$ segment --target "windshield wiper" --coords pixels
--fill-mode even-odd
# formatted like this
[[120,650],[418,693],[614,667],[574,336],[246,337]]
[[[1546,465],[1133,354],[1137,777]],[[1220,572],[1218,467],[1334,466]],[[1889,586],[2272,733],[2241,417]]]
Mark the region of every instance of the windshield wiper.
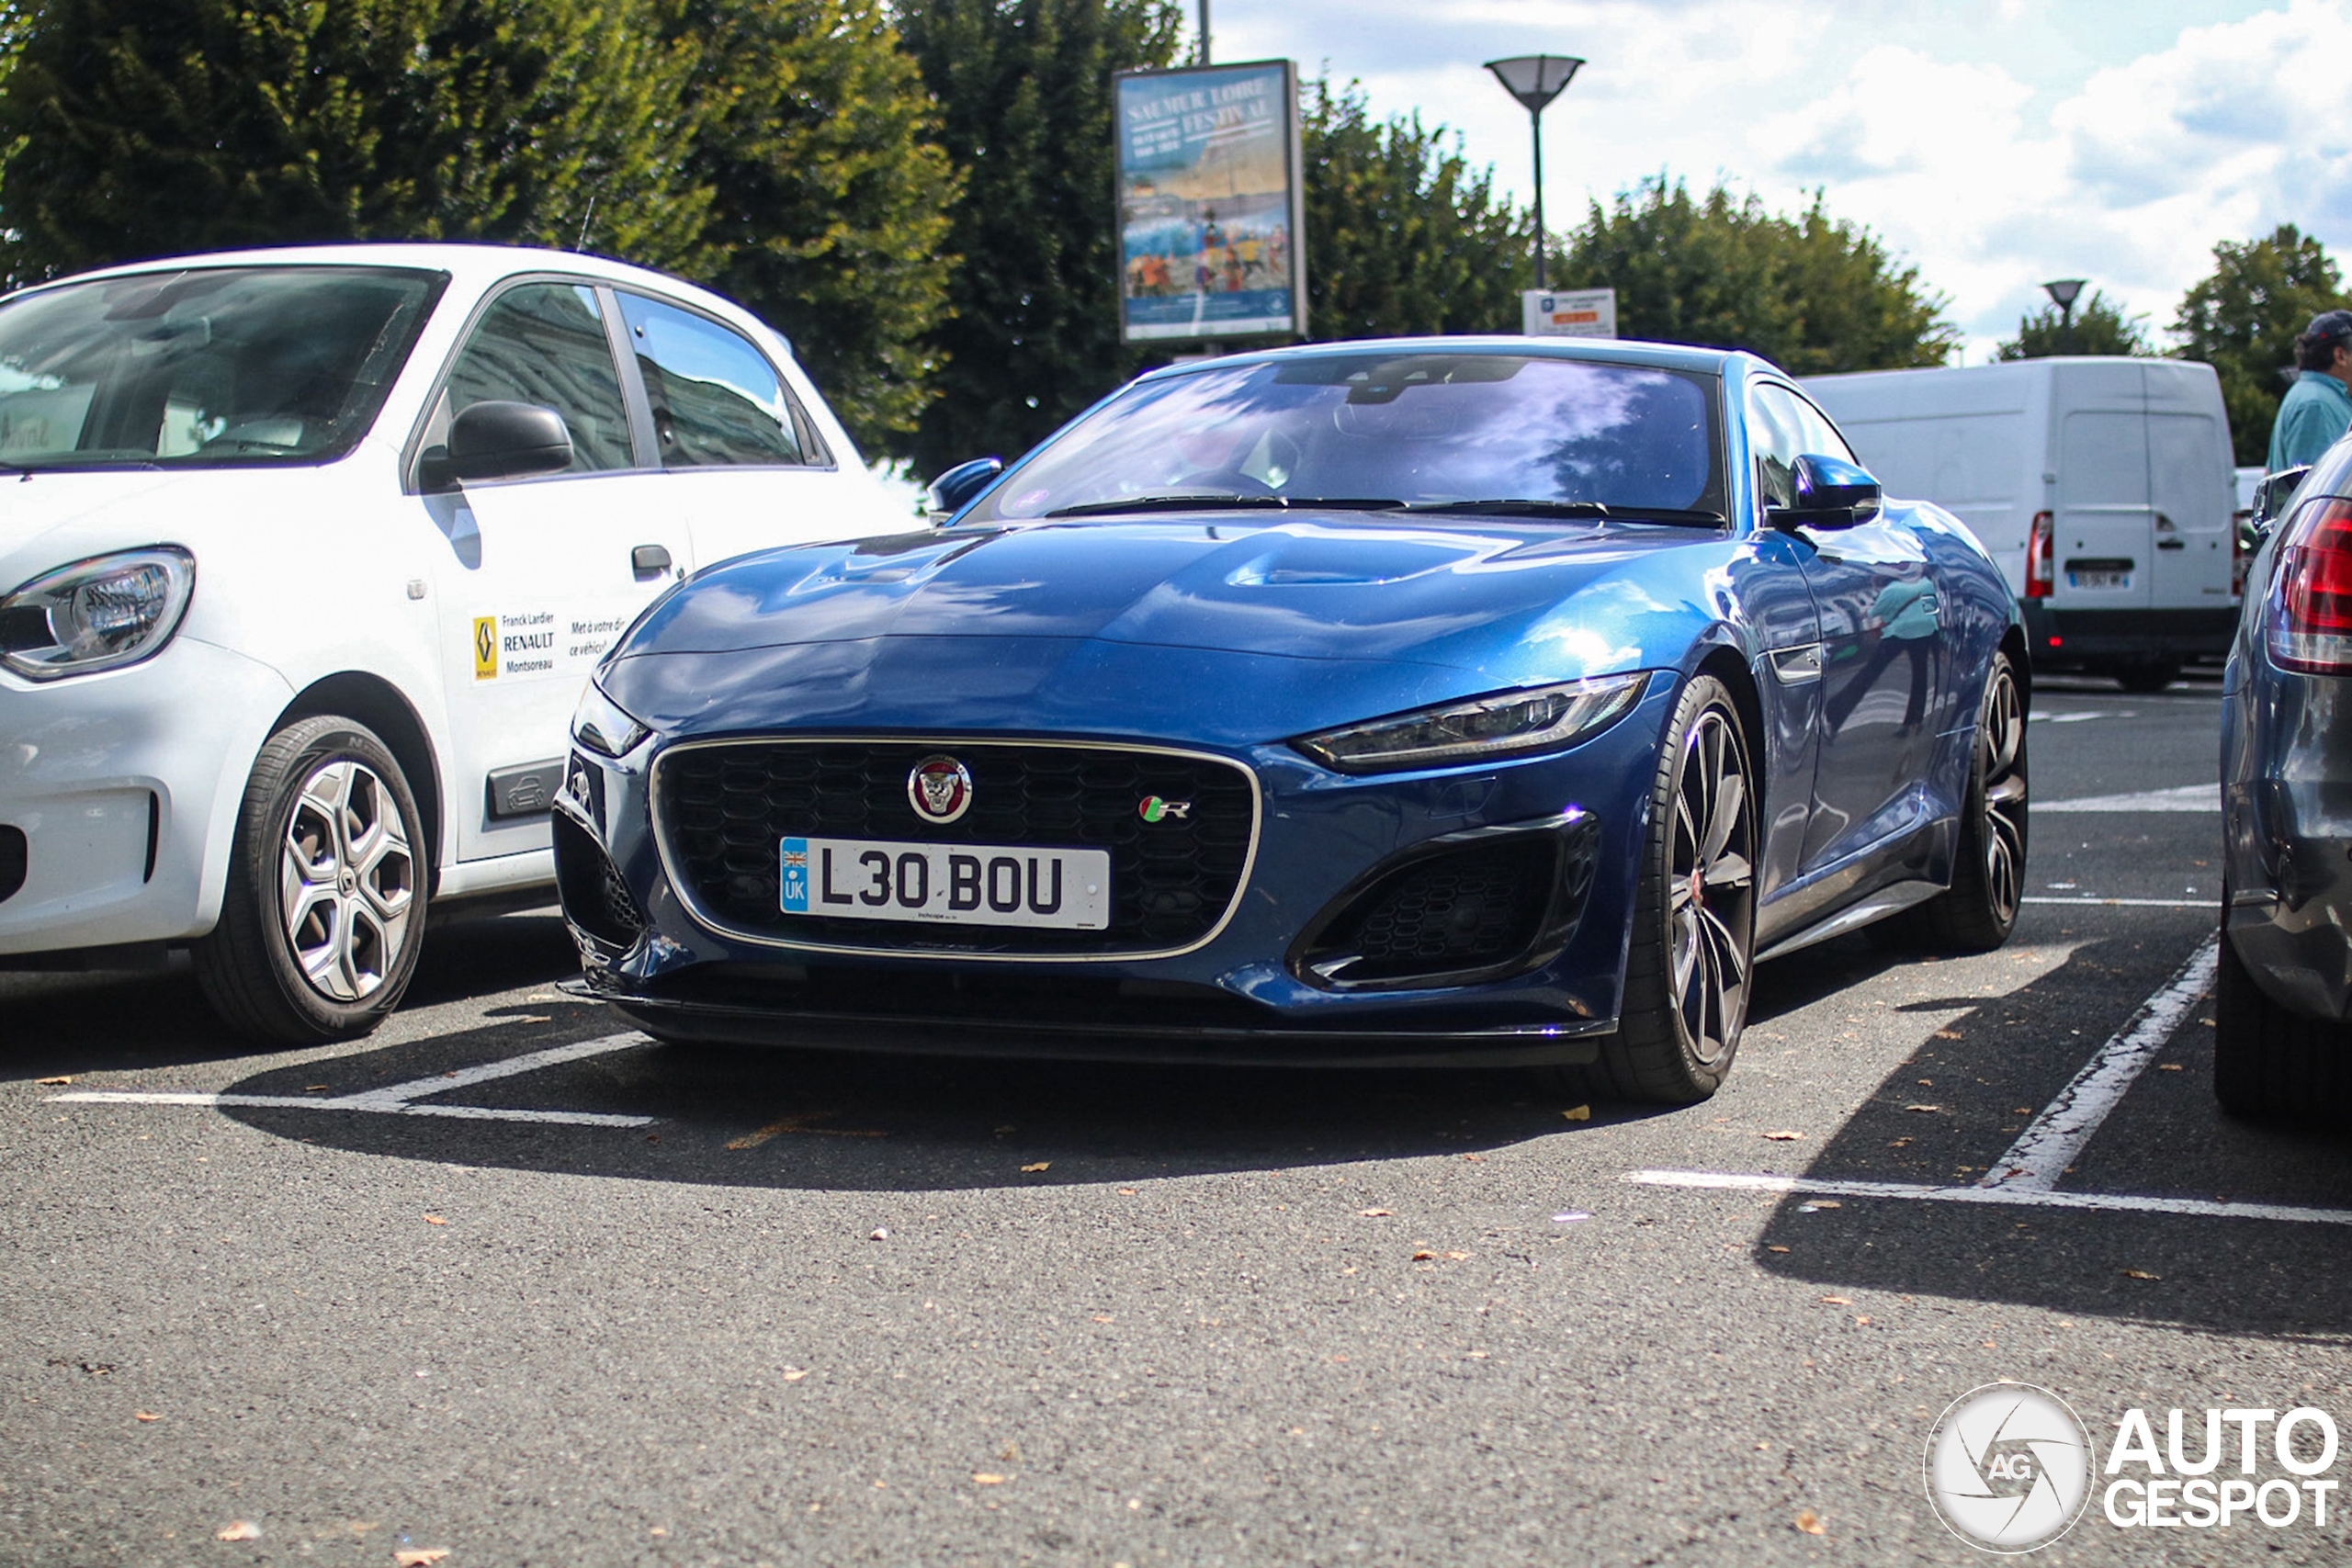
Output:
[[1611,507],[1601,502],[1518,498],[1498,498],[1441,502],[1414,503],[1403,509],[1413,513],[1474,513],[1712,525],[1721,526],[1725,520],[1720,513],[1703,510],[1650,507]]
[[1043,515],[1052,519],[1118,513],[1239,509],[1313,510],[1317,509],[1375,511],[1411,510],[1404,502],[1389,498],[1321,497],[1295,497],[1223,493],[1181,493],[1141,496],[1076,504],[1049,511]]

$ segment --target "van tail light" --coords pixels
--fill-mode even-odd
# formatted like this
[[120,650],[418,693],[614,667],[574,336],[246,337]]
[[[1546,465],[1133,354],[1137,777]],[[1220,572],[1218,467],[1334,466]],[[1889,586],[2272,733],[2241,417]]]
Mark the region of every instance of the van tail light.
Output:
[[2052,513],[2047,511],[2035,513],[2030,527],[2026,555],[2024,595],[2027,599],[2049,599],[2054,592],[2054,533]]
[[2324,674],[2352,674],[2352,502],[2330,497],[2310,505],[2292,522],[2280,544],[2268,611],[2267,646],[2274,662],[2285,669]]

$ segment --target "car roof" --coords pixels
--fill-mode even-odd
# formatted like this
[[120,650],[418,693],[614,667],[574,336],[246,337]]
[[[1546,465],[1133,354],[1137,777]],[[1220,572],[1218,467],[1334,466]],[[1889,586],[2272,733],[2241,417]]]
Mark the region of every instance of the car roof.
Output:
[[1514,355],[1623,364],[1735,377],[1761,371],[1783,375],[1767,360],[1744,351],[1684,344],[1616,339],[1501,336],[1431,336],[1349,340],[1280,347],[1227,355],[1173,366],[1151,373],[1151,378],[1188,373],[1209,367],[1358,355],[1367,352]]
[[742,314],[744,308],[680,278],[594,254],[536,247],[451,243],[350,243],[264,247],[149,258],[46,280],[33,288],[192,267],[329,265],[365,265],[424,269],[447,273],[458,284],[477,290],[506,276],[523,273],[560,272],[695,298]]

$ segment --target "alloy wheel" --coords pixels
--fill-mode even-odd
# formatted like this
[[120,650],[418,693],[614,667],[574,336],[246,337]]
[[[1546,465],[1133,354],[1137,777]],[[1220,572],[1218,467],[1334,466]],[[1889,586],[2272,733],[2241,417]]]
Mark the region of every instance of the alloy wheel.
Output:
[[1700,1062],[1713,1064],[1736,1044],[1744,1018],[1749,980],[1754,888],[1753,806],[1739,740],[1729,715],[1718,707],[1703,712],[1685,737],[1677,782],[1669,878],[1669,908],[1672,977],[1676,1004],[1692,1053]]
[[2015,679],[2005,663],[1996,668],[1978,739],[1984,797],[1983,844],[1986,896],[2003,924],[2014,919],[2020,903],[2027,834],[2028,788],[2024,762],[2025,718]]
[[339,1004],[362,1000],[381,987],[403,949],[414,905],[415,864],[405,825],[391,791],[371,768],[346,756],[326,760],[305,780],[295,798],[282,834],[280,860],[280,912],[288,946],[311,987]]

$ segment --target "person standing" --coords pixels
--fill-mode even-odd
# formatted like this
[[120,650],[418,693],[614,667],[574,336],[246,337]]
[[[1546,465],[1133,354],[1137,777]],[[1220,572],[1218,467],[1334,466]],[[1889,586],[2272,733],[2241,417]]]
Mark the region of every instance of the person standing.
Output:
[[2285,396],[2274,422],[2266,468],[2272,473],[2312,463],[2352,425],[2352,310],[2335,310],[2316,316],[2296,342],[2299,376]]

